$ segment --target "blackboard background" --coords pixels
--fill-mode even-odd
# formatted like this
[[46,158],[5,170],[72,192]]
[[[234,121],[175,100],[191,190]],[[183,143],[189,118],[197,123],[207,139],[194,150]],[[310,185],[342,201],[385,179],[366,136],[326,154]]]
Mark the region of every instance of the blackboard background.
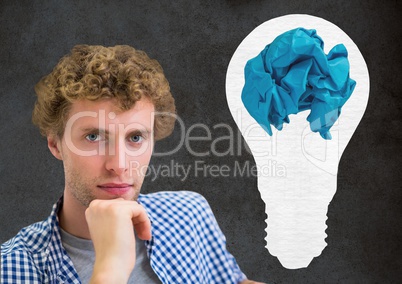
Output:
[[[258,25],[272,18],[288,14],[308,14],[324,18],[339,26],[354,40],[365,58],[370,74],[371,84],[369,101],[365,115],[345,151],[339,167],[337,192],[328,208],[327,246],[319,257],[314,259],[307,269],[287,270],[265,248],[265,206],[259,195],[256,178],[192,177],[183,182],[175,178],[146,179],[143,192],[163,190],[192,190],[203,194],[208,200],[227,239],[228,248],[236,258],[243,271],[252,279],[275,283],[397,283],[402,272],[401,235],[401,146],[402,140],[401,97],[402,1],[310,1],[132,1],[4,1],[0,2],[0,150],[0,242],[4,242],[18,232],[22,227],[45,218],[64,187],[62,164],[52,157],[47,148],[45,140],[31,123],[31,112],[35,98],[32,86],[44,75],[49,73],[60,57],[78,43],[107,45],[128,44],[145,51],[163,65],[177,103],[178,113],[188,127],[199,121],[211,127],[222,122],[236,128],[226,103],[225,88],[226,69],[232,55],[242,39]],[[253,157],[245,151],[243,140],[240,155],[220,157],[210,156],[199,159],[210,165],[232,164],[236,161],[254,163]],[[172,159],[182,165],[194,164],[195,158],[184,148],[173,156],[152,158],[151,164],[169,164]],[[179,132],[175,131],[171,137],[156,146],[156,150],[171,149],[179,142]],[[193,148],[201,152],[209,149],[208,143],[195,143]],[[212,132],[213,139],[228,134],[223,129]]]

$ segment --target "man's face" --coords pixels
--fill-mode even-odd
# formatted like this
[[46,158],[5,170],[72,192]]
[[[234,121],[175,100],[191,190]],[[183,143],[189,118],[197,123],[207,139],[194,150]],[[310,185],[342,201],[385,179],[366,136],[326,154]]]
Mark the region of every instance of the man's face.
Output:
[[115,101],[109,99],[100,101],[79,100],[73,103],[70,111],[63,138],[57,142],[59,152],[64,165],[66,187],[65,192],[85,207],[94,199],[109,199],[121,197],[127,200],[136,200],[139,194],[143,179],[151,157],[153,146],[154,107],[152,103],[146,100],[139,100],[130,110],[122,112],[116,106]]

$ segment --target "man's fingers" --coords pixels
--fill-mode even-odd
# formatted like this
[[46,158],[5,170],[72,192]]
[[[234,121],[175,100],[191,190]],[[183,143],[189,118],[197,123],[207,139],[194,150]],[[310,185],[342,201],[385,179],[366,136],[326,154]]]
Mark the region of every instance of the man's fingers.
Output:
[[149,218],[147,221],[135,224],[134,225],[135,230],[139,238],[143,240],[150,240],[152,236],[151,231],[151,224]]
[[135,207],[132,207],[132,213],[133,211],[132,220],[133,224],[136,232],[139,238],[143,240],[150,240],[151,238],[151,223],[149,218],[143,206],[137,203]]

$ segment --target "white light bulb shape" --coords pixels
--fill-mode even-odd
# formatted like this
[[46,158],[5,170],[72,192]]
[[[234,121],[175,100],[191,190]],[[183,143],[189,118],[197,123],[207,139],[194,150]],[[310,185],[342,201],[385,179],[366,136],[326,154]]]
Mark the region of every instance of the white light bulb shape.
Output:
[[[359,123],[366,108],[369,94],[369,76],[367,67],[363,57],[355,43],[337,26],[321,18],[308,15],[286,15],[263,23],[252,31],[241,43],[235,52],[229,64],[226,79],[226,92],[229,109],[249,148],[254,157],[257,168],[258,189],[265,204],[268,217],[266,231],[266,247],[272,256],[276,256],[285,268],[294,269],[307,267],[314,257],[319,256],[325,247],[327,211],[329,205],[336,191],[338,166],[341,156]],[[299,27],[315,29],[324,42],[324,50],[326,54],[337,44],[342,43],[347,48],[350,65],[350,78],[356,81],[356,86],[351,96],[342,108],[340,116],[330,131],[333,140],[325,140],[319,134],[311,132],[309,123],[306,119],[310,111],[305,111],[289,116],[291,122],[280,131],[273,128],[273,135],[269,136],[248,112],[241,101],[241,95],[244,84],[244,68],[248,60],[256,56],[280,34]]]

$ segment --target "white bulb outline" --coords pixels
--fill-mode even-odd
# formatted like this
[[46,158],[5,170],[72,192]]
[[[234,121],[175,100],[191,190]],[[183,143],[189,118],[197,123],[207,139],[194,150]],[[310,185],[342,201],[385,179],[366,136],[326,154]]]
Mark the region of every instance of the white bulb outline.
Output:
[[[261,169],[273,160],[279,165],[283,162],[287,172],[282,177],[258,175],[258,186],[262,199],[266,203],[267,223],[267,248],[272,255],[277,257],[283,266],[290,269],[307,267],[314,257],[318,257],[326,246],[325,237],[327,207],[336,192],[338,166],[341,157],[364,113],[368,102],[369,92],[369,76],[367,66],[357,46],[347,34],[334,24],[319,17],[295,14],[279,17],[263,23],[257,27],[246,37],[235,51],[227,69],[226,82],[226,93],[229,109],[234,119],[254,157],[257,167]],[[258,142],[243,131],[258,124],[249,114],[241,101],[241,91],[244,85],[244,67],[247,61],[259,54],[264,47],[285,31],[300,27],[317,30],[317,34],[324,40],[324,48],[326,55],[335,44],[343,43],[349,52],[350,77],[358,83],[350,98],[343,107],[339,119],[330,130],[333,140],[325,140],[317,133],[311,133],[309,123],[305,120],[310,111],[306,111],[290,116],[290,124],[284,126],[281,132],[272,127],[273,136],[268,136],[262,128]],[[284,145],[288,146],[290,150],[284,152]],[[291,160],[295,159],[296,165],[292,165]],[[293,153],[296,157],[281,157],[288,156]],[[311,180],[320,180],[313,184]],[[312,183],[312,188],[305,186]],[[275,230],[280,231],[277,237]],[[325,216],[317,216],[325,212]]]

